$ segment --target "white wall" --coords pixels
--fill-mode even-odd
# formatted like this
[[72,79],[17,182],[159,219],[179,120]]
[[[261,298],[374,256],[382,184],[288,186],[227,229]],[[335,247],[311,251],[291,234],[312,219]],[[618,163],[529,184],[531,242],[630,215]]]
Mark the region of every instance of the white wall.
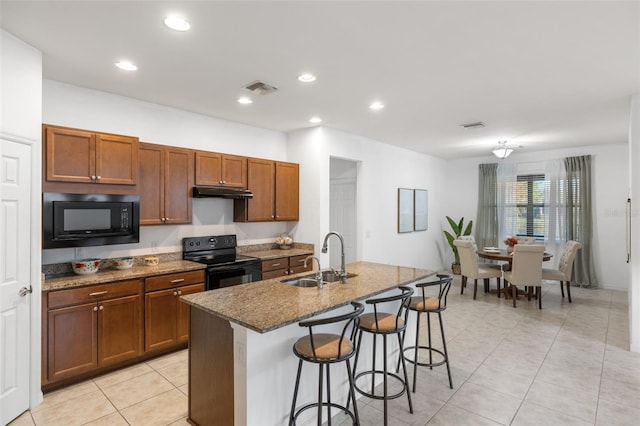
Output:
[[[30,367],[29,388],[29,405],[32,409],[42,401],[42,393],[40,389],[41,349],[41,260],[39,247],[41,246],[41,203],[40,199],[41,185],[41,133],[40,129],[42,104],[42,53],[1,29],[0,32],[0,138],[29,146],[31,154],[31,184],[32,188],[31,203],[30,255],[29,276],[31,282],[23,284],[31,286],[33,291],[29,297],[30,303],[30,327],[29,334],[30,344],[29,363]],[[23,237],[28,233],[21,233]]]
[[[447,161],[381,143],[370,139],[324,127],[296,131],[288,135],[289,160],[300,163],[300,199],[301,219],[296,232],[305,241],[321,246],[324,235],[329,231],[329,216],[330,158],[335,157],[360,162],[358,173],[359,221],[359,237],[358,246],[362,247],[362,260],[389,264],[436,269],[443,268],[441,237],[447,198],[443,181]],[[401,234],[397,233],[397,189],[401,188],[429,189],[428,230]],[[328,264],[328,254],[321,257],[321,264]]]
[[[287,161],[286,138],[282,133],[245,125],[94,90],[90,90],[54,81],[43,80],[43,123],[135,136],[146,142],[284,161]],[[181,251],[181,239],[185,237],[234,233],[238,235],[240,245],[273,241],[281,232],[291,232],[296,223],[251,223],[245,224],[233,222],[233,201],[222,199],[193,199],[193,223],[188,225],[163,225],[142,227],[140,243],[75,249],[60,249],[42,250],[43,264],[65,262],[77,257],[92,257],[107,258],[130,254],[137,255],[151,252],[152,243],[158,246],[157,252],[168,252]]]
[[[594,263],[600,287],[627,291],[629,276],[626,259],[625,235],[626,231],[625,216],[625,209],[628,192],[628,180],[629,172],[627,166],[628,144],[619,144],[534,152],[530,153],[519,151],[502,161],[520,163],[537,162],[571,156],[592,155],[594,230]],[[496,162],[496,157],[488,156],[480,158],[465,159],[450,161],[448,167],[451,171],[447,180],[449,196],[447,202],[454,217],[464,217],[475,221],[477,208],[478,164]]]

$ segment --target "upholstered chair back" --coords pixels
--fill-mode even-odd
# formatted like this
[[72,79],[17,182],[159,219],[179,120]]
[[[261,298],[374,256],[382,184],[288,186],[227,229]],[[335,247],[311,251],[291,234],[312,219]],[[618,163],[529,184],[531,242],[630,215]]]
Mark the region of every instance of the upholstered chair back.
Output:
[[565,274],[565,280],[570,281],[571,279],[572,269],[575,257],[579,249],[582,248],[582,244],[576,241],[571,240],[567,241],[563,249],[558,265],[558,269]]
[[520,286],[541,286],[542,278],[542,264],[545,246],[541,245],[536,245],[516,244],[513,253],[512,269],[509,280],[512,284]]
[[461,267],[461,275],[471,278],[478,278],[478,265],[476,252],[471,241],[466,241],[458,239],[454,240],[454,244],[458,249],[460,259]]

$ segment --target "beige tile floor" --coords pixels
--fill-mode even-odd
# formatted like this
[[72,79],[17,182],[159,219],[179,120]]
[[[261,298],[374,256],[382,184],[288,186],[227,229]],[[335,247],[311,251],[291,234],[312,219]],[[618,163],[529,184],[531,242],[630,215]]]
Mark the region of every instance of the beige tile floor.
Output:
[[[572,288],[573,304],[562,298],[558,285],[551,283],[543,285],[543,310],[538,310],[537,303],[520,300],[515,310],[509,301],[480,293],[477,300],[472,300],[471,290],[460,296],[457,279],[448,300],[450,307],[443,313],[452,368],[454,389],[449,389],[444,366],[429,370],[423,367],[418,370],[418,390],[413,396],[414,414],[409,413],[405,396],[390,402],[390,425],[633,425],[640,424],[640,354],[629,352],[627,292]],[[75,385],[46,395],[42,405],[16,419],[12,425],[187,425],[187,353],[181,351]],[[382,425],[382,402],[361,398],[358,403],[362,425]]]

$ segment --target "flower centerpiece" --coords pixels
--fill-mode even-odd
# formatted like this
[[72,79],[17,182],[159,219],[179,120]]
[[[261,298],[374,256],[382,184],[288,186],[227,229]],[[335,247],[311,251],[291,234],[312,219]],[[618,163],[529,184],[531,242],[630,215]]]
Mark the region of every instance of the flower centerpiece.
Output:
[[507,251],[513,251],[513,247],[517,244],[518,244],[518,240],[514,237],[510,237],[506,239],[505,238],[504,242],[507,247]]

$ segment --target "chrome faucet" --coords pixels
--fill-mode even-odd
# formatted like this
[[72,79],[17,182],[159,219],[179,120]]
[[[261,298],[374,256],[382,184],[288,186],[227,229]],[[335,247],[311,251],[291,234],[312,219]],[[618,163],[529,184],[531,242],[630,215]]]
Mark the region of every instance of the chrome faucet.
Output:
[[318,270],[315,276],[315,278],[317,281],[317,285],[318,289],[322,289],[323,288],[323,284],[321,268],[319,259],[314,256],[310,255],[305,258],[303,265],[305,269],[307,266],[307,262],[310,258],[312,263],[315,258],[318,266]]
[[341,269],[339,275],[343,284],[347,282],[347,275],[345,263],[344,244],[344,239],[338,232],[332,231],[325,236],[323,244],[321,251],[323,253],[327,253],[327,242],[330,236],[333,235],[337,236],[339,238],[341,247]]

